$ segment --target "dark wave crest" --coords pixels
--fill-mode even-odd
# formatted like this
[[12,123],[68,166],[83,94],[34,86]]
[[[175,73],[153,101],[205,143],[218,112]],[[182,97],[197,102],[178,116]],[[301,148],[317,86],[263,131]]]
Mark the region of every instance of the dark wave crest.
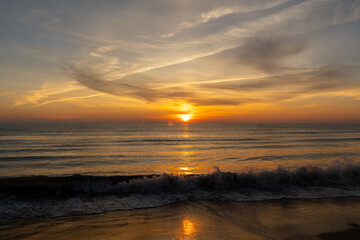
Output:
[[304,166],[294,169],[280,167],[271,171],[265,171],[248,170],[240,173],[222,172],[216,167],[210,170],[208,174],[198,175],[179,175],[171,174],[136,176],[87,176],[77,175],[62,177],[46,177],[42,176],[30,177],[8,178],[0,179],[0,217],[5,218],[57,216],[95,213],[114,210],[160,206],[164,204],[191,199],[196,200],[251,201],[285,198],[310,198],[344,196],[360,196],[360,165],[347,161],[343,162],[335,162],[328,166]]

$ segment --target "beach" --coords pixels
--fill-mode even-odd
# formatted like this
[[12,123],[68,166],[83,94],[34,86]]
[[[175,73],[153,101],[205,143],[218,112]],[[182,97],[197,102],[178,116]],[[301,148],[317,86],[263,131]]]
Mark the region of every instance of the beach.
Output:
[[83,240],[87,239],[186,240],[238,239],[251,240],[360,240],[360,0],[248,0],[206,1],[182,0],[90,1],[2,0],[0,10],[0,77],[0,240]]
[[360,223],[360,197],[341,197],[339,198],[307,199],[287,199],[252,202],[193,201],[186,201],[153,208],[116,211],[98,214],[52,218],[42,218],[7,220],[1,220],[0,239],[190,239],[315,239],[359,239],[360,229],[355,225]]
[[122,125],[118,124],[77,124],[23,125],[9,124],[1,127],[0,148],[0,239],[205,239],[321,239],[325,240],[342,239],[359,239],[360,209],[360,154],[358,146],[360,129],[357,124],[272,124],[186,124],[182,125],[152,124],[147,125],[133,124]]

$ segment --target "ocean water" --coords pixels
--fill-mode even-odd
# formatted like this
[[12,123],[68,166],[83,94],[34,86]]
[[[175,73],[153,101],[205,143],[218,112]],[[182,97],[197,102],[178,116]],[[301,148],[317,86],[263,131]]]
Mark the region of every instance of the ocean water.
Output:
[[40,175],[55,176],[78,174],[93,175],[133,175],[156,174],[175,172],[184,173],[205,173],[215,165],[223,171],[232,171],[236,172],[250,166],[268,169],[279,165],[288,166],[297,166],[307,164],[327,164],[335,160],[353,159],[358,160],[360,156],[360,125],[320,124],[176,124],[171,126],[166,124],[33,124],[23,125],[12,124],[6,125],[2,124],[0,128],[0,177]]
[[271,199],[290,198],[312,198],[342,196],[360,196],[360,124],[151,124],[1,124],[0,132],[0,218],[47,217],[95,213],[124,209],[130,209],[159,206],[174,202],[188,200],[256,201]]

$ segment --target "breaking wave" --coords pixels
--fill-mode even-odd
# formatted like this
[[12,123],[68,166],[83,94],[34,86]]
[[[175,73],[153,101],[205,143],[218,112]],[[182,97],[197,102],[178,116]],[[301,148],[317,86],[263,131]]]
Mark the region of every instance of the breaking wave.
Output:
[[8,178],[0,178],[0,218],[54,217],[72,215],[100,213],[107,211],[154,207],[179,201],[192,200],[248,201],[256,201],[286,198],[315,198],[345,196],[360,196],[360,165],[349,161],[339,162],[337,161],[328,166],[318,166],[312,165],[295,168],[285,168],[280,166],[276,169],[271,171],[259,171],[252,169],[237,173],[220,171],[218,167],[213,167],[208,174],[196,175],[180,175],[172,174],[133,176],[89,176],[77,175],[62,177],[47,177],[43,176]]

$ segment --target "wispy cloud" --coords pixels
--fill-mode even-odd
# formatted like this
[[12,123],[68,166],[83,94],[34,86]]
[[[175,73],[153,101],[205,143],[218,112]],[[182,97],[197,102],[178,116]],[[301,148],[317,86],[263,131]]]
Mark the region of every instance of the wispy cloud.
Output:
[[151,78],[145,74],[137,74],[133,75],[134,78],[127,76],[121,79],[110,81],[103,80],[101,75],[92,75],[72,66],[65,66],[65,71],[76,81],[89,88],[96,91],[109,94],[116,96],[129,96],[147,102],[153,102],[167,100],[179,100],[188,102],[198,106],[221,105],[236,105],[240,103],[240,101],[235,99],[229,99],[226,97],[204,97],[195,89],[190,89],[187,87],[170,87],[158,89],[158,88],[149,86],[149,84],[145,85],[137,85],[126,82],[128,80],[136,78],[136,79],[140,78],[143,80],[151,80]]
[[287,99],[320,94],[330,94],[333,92],[337,92],[356,88],[360,89],[360,85],[358,76],[360,75],[359,65],[351,66],[332,65],[313,69],[310,69],[296,73],[271,76],[256,80],[246,81],[235,81],[224,83],[209,83],[200,85],[199,88],[207,88],[220,91],[223,90],[244,93],[254,92],[258,96],[264,95],[276,93],[272,99],[268,99],[265,101],[277,101]]
[[245,42],[238,50],[238,58],[241,63],[244,64],[250,65],[262,71],[272,73],[278,71],[282,68],[281,63],[282,60],[286,60],[286,57],[299,53],[305,50],[306,43],[304,39],[299,38],[287,37],[252,37]]
[[16,95],[15,100],[12,106],[9,107],[13,108],[20,107],[25,105],[36,106],[44,105],[45,104],[56,101],[62,101],[63,95],[68,94],[67,98],[72,97],[76,97],[72,94],[83,87],[77,85],[72,82],[68,82],[66,83],[47,83],[43,84],[39,90],[23,91],[24,93],[19,96],[19,91],[15,93],[13,91],[12,95]]
[[[95,98],[112,101],[113,106],[133,106],[137,104],[143,109],[149,110],[156,106],[166,115],[169,109],[175,110],[182,104],[188,104],[194,108],[215,109],[219,111],[223,108],[232,113],[257,103],[276,104],[320,96],[331,98],[346,96],[356,102],[360,97],[356,90],[360,89],[359,76],[359,39],[360,3],[356,0],[282,0],[270,1],[264,0],[222,1],[215,0],[203,1],[122,1],[100,4],[81,0],[76,2],[58,2],[48,6],[31,1],[31,8],[10,2],[0,9],[0,19],[3,23],[1,51],[4,55],[0,70],[4,70],[0,86],[5,91],[0,93],[7,104],[13,100],[12,109],[23,109],[33,107],[45,108],[50,104],[96,102]],[[18,45],[29,46],[37,51],[21,51]],[[303,106],[321,106],[308,100]],[[22,68],[30,71],[16,71]]]
[[169,38],[173,37],[182,31],[194,28],[209,22],[210,21],[216,20],[226,16],[238,13],[244,14],[258,11],[275,7],[287,2],[289,0],[278,0],[274,1],[249,1],[239,2],[236,4],[222,6],[218,6],[212,9],[205,12],[200,13],[194,20],[190,22],[188,21],[182,22],[177,26],[175,27],[175,31],[169,32],[171,33],[162,34],[162,37]]
[[[189,82],[186,86],[166,87],[159,89],[151,85],[151,78],[145,74],[139,74],[133,75],[137,78],[147,79],[150,83],[139,85],[126,82],[132,80],[131,76],[112,81],[103,80],[100,75],[94,76],[73,67],[68,68],[67,71],[71,71],[73,79],[87,87],[96,91],[118,96],[129,96],[147,102],[152,102],[168,100],[179,100],[188,102],[196,106],[227,105],[237,105],[246,103],[265,102],[274,102],[295,99],[299,97],[323,94],[327,94],[347,89],[360,88],[357,77],[360,72],[358,65],[354,66],[333,65],[299,71],[295,73],[289,73],[273,75],[257,79],[252,78],[236,80],[216,81],[212,83],[207,82],[202,84]],[[232,92],[236,94],[228,94]]]

